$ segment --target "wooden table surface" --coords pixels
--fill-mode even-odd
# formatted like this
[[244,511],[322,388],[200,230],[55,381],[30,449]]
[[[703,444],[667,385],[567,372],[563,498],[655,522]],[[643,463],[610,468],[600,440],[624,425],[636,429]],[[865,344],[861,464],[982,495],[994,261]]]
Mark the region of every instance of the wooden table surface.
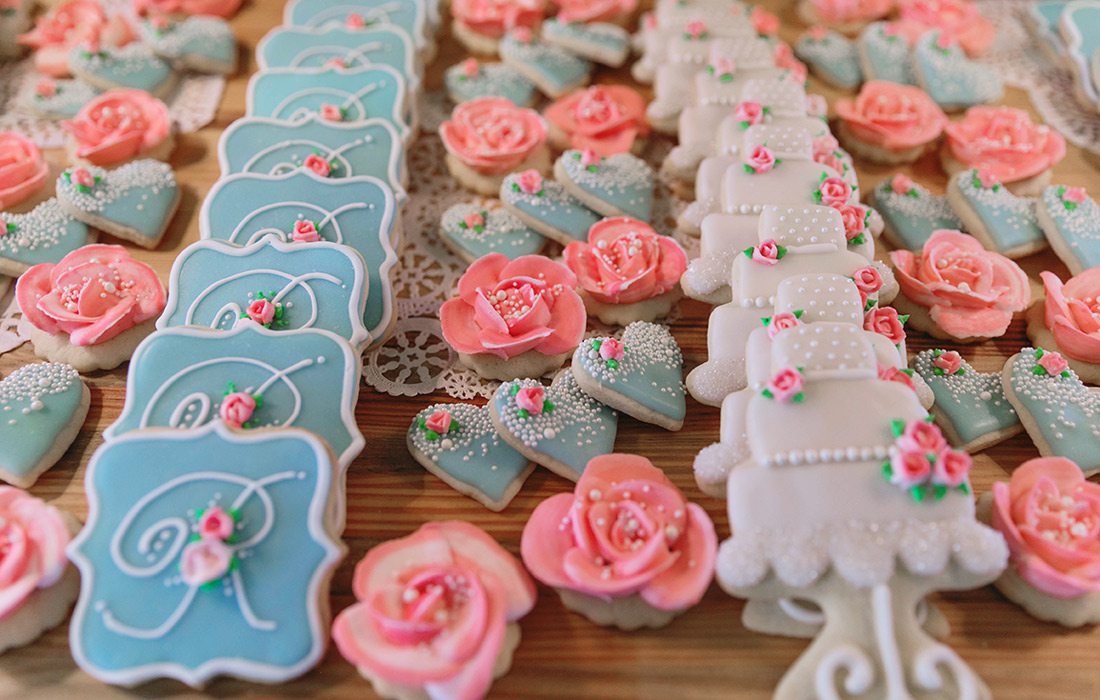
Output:
[[[749,633],[739,622],[743,604],[712,585],[703,601],[661,630],[626,633],[596,626],[563,608],[555,593],[541,586],[538,606],[522,622],[523,638],[510,672],[493,686],[491,698],[645,698],[664,699],[766,697],[808,642]],[[405,433],[409,420],[424,405],[445,395],[395,399],[364,387],[356,414],[368,446],[348,473],[347,557],[331,583],[334,613],[351,604],[350,581],[354,564],[379,541],[408,534],[426,520],[464,519],[482,527],[515,553],[527,515],[544,498],[571,489],[571,483],[538,468],[509,507],[499,515],[458,494],[419,467],[405,451]],[[989,586],[980,590],[935,596],[952,627],[948,643],[983,677],[997,698],[1100,698],[1100,629],[1068,630],[1032,619]],[[198,208],[218,173],[215,144],[222,130],[243,114],[248,75],[256,69],[253,54],[258,39],[281,21],[283,0],[251,0],[232,22],[243,47],[241,72],[229,81],[214,122],[197,133],[181,135],[171,162],[186,190],[179,214],[157,252],[136,251],[166,277],[175,254],[198,237]],[[101,684],[77,669],[70,656],[65,624],[28,646],[0,656],[0,697],[183,697],[194,693],[176,681],[157,681],[129,691]],[[664,469],[690,500],[699,502],[714,517],[721,538],[729,535],[723,503],[704,496],[694,484],[691,467],[696,452],[717,439],[719,411],[690,401],[684,430],[673,434],[622,417],[616,451],[642,454]],[[100,432],[121,412],[126,368],[89,375],[93,403],[83,430],[62,461],[41,477],[31,492],[85,518],[84,466],[101,439]],[[331,646],[321,665],[292,683],[270,687],[221,678],[206,688],[214,696],[373,698],[369,685]],[[976,456],[972,479],[979,494],[1037,452],[1024,434]],[[673,328],[689,368],[704,360],[708,306],[688,301]],[[958,348],[981,371],[999,370],[1005,358],[1026,343],[1023,321],[1016,321],[1003,339]],[[1100,191],[1100,174],[1094,157],[1073,147],[1055,170],[1055,181]],[[438,57],[428,70],[428,89],[439,89],[442,69],[462,59],[465,53],[444,28]],[[931,153],[908,170],[922,183],[942,192],[946,180]],[[761,3],[781,14],[784,38],[791,42],[801,30],[792,5],[777,0]],[[1033,278],[1044,268],[1066,275],[1065,267],[1048,252],[1021,261]],[[29,344],[0,358],[0,375],[35,359]],[[867,191],[896,169],[858,164],[862,188]],[[908,338],[911,354],[932,346],[931,340],[914,331]],[[1030,109],[1025,94],[1009,89],[1005,102]],[[839,94],[811,78],[812,90],[833,99]],[[626,69],[601,75],[606,80],[629,82]],[[412,173],[411,197],[417,197],[417,173]]]

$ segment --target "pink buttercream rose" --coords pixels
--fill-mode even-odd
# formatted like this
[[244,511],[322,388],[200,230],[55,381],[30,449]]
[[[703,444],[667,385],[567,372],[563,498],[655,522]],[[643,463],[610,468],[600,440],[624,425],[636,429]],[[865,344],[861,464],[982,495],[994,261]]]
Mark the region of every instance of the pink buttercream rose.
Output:
[[799,326],[801,323],[795,313],[784,312],[775,315],[771,317],[768,323],[768,334],[769,338],[774,338],[782,331]]
[[599,355],[603,360],[608,361],[612,360],[617,361],[623,360],[625,356],[625,348],[620,340],[613,338],[608,338],[600,342]]
[[1067,187],[1062,195],[1062,200],[1068,202],[1078,205],[1084,204],[1087,198],[1087,194],[1085,188],[1077,186],[1072,187]]
[[[869,210],[868,208],[860,204],[843,203],[834,207],[841,215],[845,231],[846,240],[850,243],[857,240],[862,243],[868,232],[867,221]],[[861,236],[865,237],[860,239]]]
[[461,520],[427,523],[407,537],[385,542],[371,549],[356,567],[351,587],[358,601],[340,613],[334,621],[332,635],[341,654],[365,673],[391,684],[413,688],[425,696],[471,700],[485,697],[495,676],[494,668],[505,639],[507,626],[525,616],[535,604],[537,590],[519,562],[482,530]]
[[842,179],[838,177],[828,177],[819,184],[818,189],[815,194],[815,200],[826,206],[834,206],[841,205],[848,202],[852,196],[852,190],[850,185]]
[[567,136],[572,148],[580,150],[589,149],[603,157],[630,151],[637,138],[648,135],[649,127],[645,117],[646,101],[638,92],[629,87],[618,85],[598,85],[578,90],[554,102],[545,109],[544,116]]
[[838,25],[871,21],[885,17],[893,8],[894,0],[810,0],[815,14],[819,21],[832,25]]
[[767,383],[764,396],[782,402],[795,402],[799,400],[804,387],[804,382],[802,374],[799,370],[791,367],[786,367],[777,371]]
[[463,222],[468,230],[479,231],[484,228],[486,222],[483,214],[479,212],[472,212],[464,217]]
[[693,20],[686,23],[684,29],[684,33],[686,37],[693,40],[697,40],[705,38],[708,34],[707,29],[707,25],[702,20]]
[[898,173],[891,179],[889,187],[892,192],[897,194],[904,195],[908,194],[915,187],[913,180],[903,173]]
[[756,174],[761,174],[766,173],[772,170],[777,162],[771,150],[763,145],[756,145],[747,155],[745,162],[746,169]]
[[126,248],[110,245],[87,245],[68,254],[56,264],[43,263],[32,267],[17,280],[16,295],[23,317],[37,328],[49,334],[67,333],[71,345],[88,346],[103,343],[140,324],[155,318],[162,312],[165,304],[165,291],[154,270],[146,264],[132,258]]
[[621,19],[634,12],[638,5],[638,0],[554,0],[554,4],[559,8],[558,17],[562,22],[571,23],[607,22]]
[[750,20],[756,33],[762,36],[774,36],[778,33],[779,25],[779,20],[778,16],[757,5],[754,5],[750,14]]
[[870,265],[859,269],[853,273],[852,278],[861,295],[869,296],[877,293],[882,289],[883,283],[881,275],[876,267]]
[[176,14],[216,16],[227,19],[236,14],[242,4],[242,0],[132,0],[134,10],[140,15],[155,15]]
[[62,121],[62,125],[76,141],[76,156],[97,165],[113,165],[136,157],[164,143],[170,136],[171,122],[166,105],[145,91],[129,89],[115,89],[104,93],[85,104],[71,120]]
[[1100,591],[1100,485],[1086,481],[1079,467],[1073,461],[1060,457],[1031,459],[1016,469],[1008,483],[998,482],[993,485],[992,525],[1004,536],[1010,552],[1010,563],[1023,579],[1040,591],[1057,598],[1070,599]]
[[932,482],[949,487],[958,487],[966,481],[973,462],[971,456],[965,452],[957,450],[944,450],[932,466]]
[[48,166],[41,152],[34,143],[16,132],[6,131],[0,133],[0,211],[23,201],[42,188],[48,175]]
[[455,20],[478,34],[499,39],[510,29],[517,27],[531,28],[542,19],[545,7],[544,0],[451,0],[451,12]]
[[1004,334],[1014,314],[1024,310],[1030,302],[1030,291],[1026,275],[1017,264],[1001,255],[984,249],[976,239],[956,231],[938,230],[928,239],[919,255],[903,250],[892,251],[890,255],[902,293],[910,301],[928,309],[931,319],[948,334],[958,338],[979,337],[998,337]]
[[97,184],[95,176],[87,169],[78,167],[69,171],[69,178],[71,183],[78,187],[89,189],[93,188]]
[[540,196],[543,191],[543,179],[541,174],[535,169],[530,169],[519,173],[516,177],[516,184],[522,192],[531,195]]
[[425,421],[425,428],[440,435],[444,435],[450,432],[453,421],[452,415],[447,410],[438,410],[431,413]]
[[538,580],[551,587],[576,591],[606,599],[637,595],[650,606],[671,612],[685,609],[699,602],[711,581],[717,550],[717,539],[712,522],[702,508],[686,501],[665,474],[640,455],[613,454],[592,458],[571,494],[560,494],[543,501],[532,514],[522,534],[521,549],[524,564]]
[[71,537],[68,525],[60,511],[21,489],[9,486],[0,486],[0,558],[0,621],[15,613],[34,592],[54,585],[60,580],[68,564],[65,551]]
[[291,235],[293,241],[302,243],[319,242],[321,238],[314,222],[309,220],[300,219],[295,221]]
[[518,390],[514,396],[514,400],[518,408],[525,411],[532,415],[538,415],[544,412],[546,401],[545,389],[539,385],[535,387],[524,387]]
[[190,543],[182,550],[180,557],[180,576],[183,582],[189,586],[196,587],[211,583],[222,578],[228,573],[234,557],[232,549],[219,539],[201,539]]
[[734,115],[741,128],[745,128],[762,123],[764,119],[765,114],[763,106],[758,101],[741,101],[736,106],[734,110]]
[[1087,363],[1100,363],[1100,267],[1093,267],[1072,278],[1064,284],[1054,272],[1046,271],[1039,273],[1045,287],[1044,318],[1045,325],[1053,335],[1060,351],[1070,358]]
[[511,172],[546,142],[546,128],[538,113],[530,109],[518,107],[507,99],[495,97],[481,97],[456,106],[450,119],[440,126],[440,135],[447,151],[464,164],[484,174],[498,175]]
[[751,258],[754,263],[770,266],[776,265],[782,256],[780,247],[774,239],[768,239],[751,249]]
[[942,352],[934,357],[932,361],[933,367],[942,371],[944,375],[953,375],[961,369],[963,360],[961,356],[957,351],[952,350]]
[[327,177],[331,174],[332,168],[331,163],[321,156],[317,154],[309,154],[303,161],[302,167],[312,172],[321,177]]
[[473,263],[459,280],[457,297],[442,304],[439,314],[445,340],[460,353],[473,354],[488,353],[505,360],[531,350],[547,355],[556,355],[574,350],[582,338],[587,318],[583,302],[575,290],[577,279],[567,267],[542,256],[523,256],[512,261],[497,252],[482,257]]
[[915,385],[911,376],[908,372],[894,366],[888,365],[879,365],[877,375],[880,380],[897,382],[911,389],[915,390]]
[[1049,376],[1057,376],[1064,372],[1068,369],[1068,363],[1064,357],[1059,353],[1050,351],[1043,351],[1043,353],[1037,360],[1037,365],[1043,369]]
[[274,320],[276,309],[275,305],[270,301],[266,299],[256,299],[247,306],[246,313],[249,319],[260,325],[268,325]]
[[225,423],[231,427],[239,429],[251,420],[257,407],[257,400],[251,395],[244,392],[231,392],[223,398],[219,408],[219,415]]
[[931,474],[932,466],[925,453],[917,451],[898,450],[892,455],[890,463],[892,470],[890,482],[904,488],[909,488],[925,482]]
[[837,114],[854,136],[860,140],[891,150],[904,150],[926,144],[938,138],[949,121],[941,108],[921,88],[880,80],[873,80],[864,84],[856,98],[839,98],[835,104]]
[[900,19],[899,24],[903,26],[906,36],[917,36],[931,29],[939,29],[957,41],[970,56],[978,56],[986,52],[992,44],[995,37],[996,31],[992,23],[982,16],[975,4],[969,0],[899,0],[898,5]]
[[970,168],[983,169],[1003,183],[1011,183],[1037,175],[1049,169],[1063,158],[1066,151],[1065,140],[1060,134],[1045,125],[1035,125],[1025,111],[1009,107],[978,106],[968,109],[963,119],[948,124],[945,128],[948,152],[955,160]]
[[646,223],[627,217],[606,218],[590,227],[587,243],[578,241],[571,243],[565,248],[563,257],[566,264],[577,277],[582,288],[598,301],[611,304],[630,304],[665,294],[675,289],[687,266],[687,257],[680,245],[671,237],[659,235]]
[[903,324],[896,309],[889,307],[883,307],[875,306],[866,312],[864,322],[864,329],[882,335],[896,345],[904,341],[906,336]]
[[201,538],[205,539],[228,540],[234,531],[235,523],[234,518],[222,508],[215,506],[203,511],[198,523],[198,530]]
[[94,0],[68,0],[50,10],[36,19],[34,28],[18,37],[18,43],[32,47],[35,51],[34,62],[37,71],[56,78],[69,77],[68,56],[73,49],[89,39],[98,39],[109,21],[102,6]]

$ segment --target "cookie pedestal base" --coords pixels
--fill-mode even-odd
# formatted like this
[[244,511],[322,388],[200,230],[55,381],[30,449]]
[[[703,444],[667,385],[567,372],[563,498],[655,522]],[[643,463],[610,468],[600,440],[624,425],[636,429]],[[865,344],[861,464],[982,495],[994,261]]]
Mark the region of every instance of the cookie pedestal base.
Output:
[[30,336],[36,355],[52,362],[59,362],[71,365],[80,373],[113,369],[130,359],[138,345],[155,330],[156,319],[151,319],[130,329],[107,341],[93,346],[77,346],[70,344],[68,334],[62,333],[56,335],[45,332],[35,327],[31,327]]
[[595,624],[603,626],[612,626],[625,631],[633,631],[644,627],[656,629],[666,625],[681,612],[660,610],[651,606],[637,594],[626,597],[608,599],[592,596],[576,591],[558,588],[557,591],[565,607],[582,615]]
[[1026,311],[1027,326],[1026,331],[1028,337],[1036,347],[1059,352],[1068,363],[1070,367],[1084,383],[1095,385],[1100,384],[1100,365],[1082,362],[1067,355],[1059,346],[1054,336],[1045,325],[1045,315],[1044,304],[1041,299]]
[[[498,196],[502,183],[508,172],[497,175],[481,173],[461,161],[453,155],[448,153],[446,157],[446,163],[450,172],[459,183],[473,192],[489,197]],[[548,148],[544,145],[539,147],[519,165],[513,170],[520,172],[530,169],[535,169],[541,173],[545,173],[550,170],[550,160]]]
[[536,378],[557,370],[572,355],[572,351],[556,355],[546,355],[532,350],[508,359],[503,359],[488,353],[468,354],[459,352],[459,361],[485,379],[504,381],[525,378]]

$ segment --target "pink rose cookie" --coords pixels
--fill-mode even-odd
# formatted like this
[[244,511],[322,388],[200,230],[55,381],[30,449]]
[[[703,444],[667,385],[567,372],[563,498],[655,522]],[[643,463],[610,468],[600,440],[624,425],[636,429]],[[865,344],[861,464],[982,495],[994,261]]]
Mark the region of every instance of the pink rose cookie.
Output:
[[1071,627],[1100,623],[1100,485],[1086,481],[1077,463],[1063,457],[1047,457],[1028,460],[1013,472],[1010,481],[994,483],[992,492],[984,494],[979,503],[979,515],[1003,535],[1009,549],[1009,565],[994,585],[1006,596],[1036,618]]
[[499,42],[506,32],[515,27],[535,28],[542,19],[545,8],[545,0],[452,0],[451,5],[451,13],[454,18],[452,29],[455,36],[463,46],[475,54],[490,55],[495,54],[499,47]]
[[73,119],[62,122],[62,126],[70,133],[69,157],[80,164],[90,164],[100,166],[113,166],[141,157],[167,161],[174,147],[171,121],[166,105],[158,99],[141,90],[119,89],[106,92],[84,105]]
[[807,25],[825,25],[843,34],[856,35],[869,23],[883,18],[893,10],[894,0],[800,0],[798,10],[800,18]]
[[503,254],[491,253],[474,262],[459,280],[457,297],[444,303],[438,312],[444,337],[459,354],[460,360],[483,377],[502,380],[540,376],[559,367],[578,345],[584,333],[587,318],[583,302],[575,290],[578,280],[567,267],[542,256],[524,256],[511,261]]
[[39,72],[51,77],[64,78],[70,75],[68,60],[71,50],[85,41],[99,41],[108,19],[102,5],[94,0],[69,0],[52,8],[45,14],[37,18],[33,30],[18,37],[18,42],[34,49],[34,66]]
[[242,4],[242,0],[132,0],[132,5],[135,12],[142,16],[185,15],[214,16],[227,19],[236,14]]
[[481,529],[462,521],[429,522],[407,537],[388,541],[372,548],[356,567],[352,587],[358,601],[339,614],[333,624],[333,638],[344,657],[354,664],[381,697],[399,700],[430,697],[434,700],[477,700],[486,696],[493,681],[506,673],[521,637],[518,621],[533,608],[537,594],[533,581],[516,559]]
[[26,645],[65,620],[79,590],[79,577],[69,563],[64,549],[80,526],[76,519],[22,490],[8,486],[0,486],[0,538],[5,545],[0,561],[0,652]]
[[949,35],[961,45],[968,55],[975,57],[984,54],[992,44],[996,35],[995,28],[989,20],[982,16],[975,4],[969,0],[898,0],[899,19],[905,33],[910,36],[915,36],[931,29],[938,29]]
[[942,110],[922,89],[874,79],[864,84],[856,98],[844,98],[837,100],[835,107],[840,120],[837,136],[846,149],[858,156],[875,163],[892,164],[912,162],[919,158],[929,144],[937,140],[949,121]]
[[535,578],[556,589],[564,605],[598,624],[628,630],[663,627],[677,615],[700,601],[713,576],[717,545],[714,527],[707,513],[696,504],[688,503],[669,479],[644,456],[613,454],[592,458],[572,494],[555,495],[536,507],[523,531],[521,550],[524,563]]
[[946,141],[940,155],[943,166],[950,175],[972,168],[986,171],[1018,196],[1037,196],[1050,181],[1052,167],[1066,155],[1065,138],[1045,125],[1038,125],[1032,122],[1027,112],[1009,107],[978,106],[969,109],[962,120],[950,123],[945,127]]
[[41,152],[33,142],[16,132],[5,131],[0,133],[0,211],[8,210],[21,203],[34,204],[39,198],[33,197],[41,192],[46,182],[49,168]]
[[155,320],[165,307],[164,287],[151,267],[132,258],[124,247],[97,244],[84,246],[67,255],[56,264],[41,264],[33,266],[19,278],[16,287],[16,297],[24,319],[31,324],[31,338],[36,354],[53,362],[64,362],[83,372],[116,367],[129,358],[138,344],[154,330]]
[[557,18],[563,22],[570,23],[582,23],[607,22],[630,28],[629,23],[638,6],[638,0],[553,0],[553,4],[558,8]]
[[440,135],[447,152],[446,160],[449,171],[462,184],[480,194],[488,196],[496,195],[505,176],[514,171],[529,169],[545,172],[549,170],[549,152],[546,145],[547,133],[545,123],[536,111],[517,106],[507,99],[494,97],[482,97],[456,106],[451,117],[440,126]]
[[671,237],[660,235],[649,225],[636,219],[621,217],[604,219],[590,228],[587,243],[578,241],[569,244],[564,251],[564,261],[579,281],[582,296],[589,314],[609,325],[626,325],[635,321],[650,321],[666,316],[681,296],[679,281],[687,266],[687,256],[679,244]]
[[543,111],[549,126],[549,137],[551,145],[560,150],[576,149],[581,150],[589,149],[602,157],[632,151],[639,151],[649,133],[649,127],[645,117],[646,100],[635,90],[624,85],[596,85],[576,91],[554,102]]
[[1064,356],[1070,367],[1088,384],[1100,384],[1100,297],[1100,267],[1093,267],[1075,276],[1064,283],[1054,272],[1044,271],[1040,273],[1045,292],[1045,302],[1033,306],[1028,312],[1028,337],[1038,346],[1056,350]]
[[911,326],[939,338],[970,342],[1004,335],[1014,315],[1026,309],[1030,302],[1030,289],[1026,273],[1013,261],[1001,255],[984,249],[975,238],[957,231],[937,230],[926,241],[920,254],[905,250],[892,251],[890,255],[900,289],[894,304],[901,312],[908,315]]

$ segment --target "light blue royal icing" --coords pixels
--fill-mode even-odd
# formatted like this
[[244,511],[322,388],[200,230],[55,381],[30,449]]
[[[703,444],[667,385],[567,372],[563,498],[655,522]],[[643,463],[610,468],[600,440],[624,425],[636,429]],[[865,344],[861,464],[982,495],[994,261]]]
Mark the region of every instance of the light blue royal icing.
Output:
[[51,466],[38,464],[57,446],[58,435],[70,427],[74,420],[83,421],[82,405],[85,393],[84,385],[75,369],[63,363],[36,363],[20,367],[0,381],[0,477],[25,488],[30,486],[37,476],[35,467]]
[[582,373],[599,383],[601,391],[622,397],[618,399],[607,398],[607,404],[632,416],[631,405],[638,405],[675,421],[682,421],[686,413],[686,405],[683,378],[683,358],[680,348],[668,330],[660,325],[638,321],[627,326],[621,338],[624,349],[623,359],[610,363],[599,355],[599,348],[608,338],[594,338],[583,341],[574,353],[571,368],[574,373]]
[[1012,430],[1020,425],[1018,416],[1006,398],[999,373],[979,373],[964,359],[958,372],[949,376],[932,365],[938,350],[925,350],[918,354],[914,361],[914,370],[931,388],[935,398],[934,406],[937,412],[942,412],[964,444],[969,444],[989,434]]
[[976,105],[999,101],[1003,95],[1003,81],[999,73],[991,67],[977,63],[968,58],[957,42],[952,41],[947,49],[941,48],[937,44],[940,32],[930,30],[921,36],[913,49],[912,60],[916,76],[921,87],[936,103],[947,109],[960,109]]
[[333,105],[342,111],[340,122],[347,124],[360,124],[372,118],[385,120],[392,125],[403,140],[409,139],[412,122],[406,118],[406,83],[394,68],[384,65],[374,65],[349,70],[325,68],[315,69],[272,69],[254,74],[250,80],[247,93],[246,110],[249,115],[295,122],[317,116],[323,105]]
[[[329,632],[323,625],[329,577],[345,553],[343,545],[326,531],[325,510],[337,487],[332,481],[333,466],[322,441],[304,431],[233,432],[218,422],[194,431],[151,431],[131,434],[101,447],[92,458],[84,483],[89,502],[89,520],[67,551],[81,573],[81,593],[70,627],[70,642],[76,663],[98,679],[127,686],[155,678],[172,677],[196,687],[220,674],[258,681],[280,682],[300,675],[321,660]],[[180,577],[182,552],[194,539],[200,512],[214,507],[236,512],[236,528],[228,543],[235,564],[225,576],[205,585],[189,585]]]
[[1100,85],[1094,84],[1091,75],[1091,62],[1100,50],[1100,3],[1073,2],[1068,5],[1060,16],[1059,23],[1060,32],[1066,44],[1066,52],[1073,66],[1078,82],[1078,88],[1095,106],[1100,107]]
[[163,234],[168,221],[176,211],[180,194],[172,167],[157,160],[143,159],[129,162],[110,171],[93,165],[85,167],[98,182],[87,191],[71,182],[71,174],[75,168],[69,168],[60,175],[56,182],[57,198],[66,210],[78,216],[82,214],[112,222],[137,234],[148,241],[148,247],[153,247]]
[[200,211],[200,236],[205,239],[217,239],[240,245],[250,245],[269,235],[291,242],[294,225],[299,219],[312,221],[323,240],[346,245],[354,249],[363,257],[368,275],[367,303],[363,321],[374,340],[380,339],[390,325],[393,315],[393,290],[389,275],[397,260],[394,246],[397,237],[394,198],[388,187],[376,178],[361,177],[336,180],[322,178],[301,170],[280,176],[236,175],[218,181],[210,191]]
[[888,22],[875,22],[868,25],[859,36],[856,43],[865,80],[885,80],[901,84],[916,85],[916,80],[910,63],[910,49],[904,36],[900,33],[893,36],[887,36],[884,30]]
[[193,16],[177,22],[169,20],[166,27],[156,27],[150,21],[142,22],[139,27],[142,40],[158,55],[183,67],[201,71],[217,67],[217,72],[228,73],[235,68],[237,61],[237,42],[230,25],[224,19],[210,16]]
[[1026,11],[1026,16],[1037,39],[1043,42],[1052,55],[1062,55],[1065,51],[1065,44],[1059,33],[1059,20],[1063,11],[1068,3],[1064,0],[1045,0],[1031,4]]
[[516,210],[523,215],[530,217],[576,240],[586,241],[590,227],[602,218],[565,190],[561,184],[548,178],[543,178],[543,189],[541,193],[529,194],[518,187],[516,173],[506,177],[502,183],[500,191],[500,197],[505,206]]
[[1072,209],[1068,209],[1062,198],[1066,186],[1057,185],[1045,188],[1036,207],[1041,207],[1046,217],[1053,225],[1056,235],[1064,241],[1065,246],[1054,246],[1055,251],[1061,257],[1067,254],[1072,256],[1072,260],[1063,260],[1075,274],[1094,266],[1100,265],[1100,206],[1092,197],[1087,197],[1084,203]]
[[55,88],[55,95],[48,97],[42,96],[35,93],[27,98],[26,102],[33,110],[55,118],[71,118],[75,116],[83,105],[103,92],[98,88],[80,79],[57,79],[51,81]]
[[347,18],[355,13],[366,21],[365,30],[380,24],[396,25],[406,32],[419,51],[427,47],[426,4],[423,0],[293,0],[286,5],[284,12],[284,25],[320,29],[334,26],[347,28]]
[[626,152],[602,158],[598,165],[586,166],[582,164],[581,150],[568,150],[560,157],[557,164],[571,183],[593,197],[605,202],[623,215],[648,222],[652,216],[654,181],[653,169],[643,160]]
[[1045,237],[1036,220],[1034,200],[1017,197],[1002,185],[983,189],[974,169],[955,174],[952,182],[995,243],[997,252],[1003,253],[1045,241]]
[[[476,490],[488,500],[504,508],[510,500],[504,500],[508,492],[517,482],[523,482],[531,472],[529,460],[500,438],[494,427],[487,406],[456,404],[433,404],[416,415],[408,431],[407,439],[414,457],[419,461],[430,460],[432,468],[441,470],[454,479]],[[450,430],[444,434],[432,433],[422,422],[437,411],[446,411],[452,416],[453,422]]]
[[914,182],[912,191],[917,195],[894,193],[890,186],[891,178],[887,178],[874,189],[874,207],[882,217],[885,223],[907,250],[919,251],[934,231],[940,229],[960,230],[963,224],[951,209],[946,197],[934,194]]
[[449,95],[454,102],[461,103],[481,97],[504,97],[519,106],[529,106],[535,97],[535,86],[513,67],[500,63],[479,63],[477,75],[470,77],[465,75],[464,64],[460,63],[445,70],[444,79]]
[[547,458],[568,468],[570,473],[562,475],[577,480],[588,463],[594,457],[612,452],[617,431],[618,414],[614,410],[585,394],[580,388],[570,371],[562,371],[546,391],[545,397],[553,404],[552,410],[523,417],[515,401],[514,392],[519,388],[543,386],[537,379],[523,379],[502,383],[493,396],[491,404],[497,427],[504,430],[512,439],[514,447],[533,461],[545,465]]
[[624,28],[614,24],[599,22],[563,22],[557,16],[546,20],[541,24],[540,31],[541,37],[544,42],[594,62],[615,67],[621,66],[630,54],[630,36]]
[[242,248],[218,240],[201,240],[185,248],[175,260],[171,271],[167,305],[157,324],[158,329],[190,325],[226,330],[233,328],[242,320],[242,313],[261,295],[283,310],[281,318],[270,326],[276,330],[293,330],[301,328],[318,328],[330,331],[348,341],[353,347],[360,348],[371,340],[364,322],[367,297],[366,272],[362,258],[351,247],[326,241],[285,243],[272,236]]
[[[489,253],[501,253],[511,260],[522,256],[538,253],[547,242],[541,235],[530,229],[514,215],[504,209],[483,207],[472,203],[459,203],[448,208],[441,217],[440,234],[461,251],[469,263]],[[485,222],[480,231],[470,227],[465,220],[470,214],[480,214]]]
[[863,76],[855,43],[837,32],[830,30],[820,39],[815,39],[807,33],[800,36],[794,46],[795,55],[807,64],[810,69],[828,82],[844,89],[855,89],[863,82]]
[[[1100,394],[1089,390],[1071,369],[1066,370],[1067,376],[1036,375],[1032,369],[1037,366],[1036,349],[1026,347],[1009,359],[1004,381],[1006,390],[1011,390],[1010,399],[1019,414],[1027,419],[1022,421],[1034,441],[1046,443],[1050,450],[1044,456],[1061,456],[1072,460],[1085,472],[1100,470]],[[1032,434],[1033,428],[1039,434]]]
[[4,225],[0,230],[0,258],[21,267],[28,267],[41,263],[56,263],[69,253],[86,244],[96,240],[87,225],[66,213],[56,198],[50,198],[26,214],[0,213],[0,220]]
[[69,65],[75,74],[94,77],[115,87],[141,89],[155,94],[175,78],[174,71],[168,63],[152,52],[150,48],[139,42],[135,42],[120,48],[103,47],[99,53],[88,52],[83,46],[78,46],[69,54]]
[[248,173],[281,175],[301,168],[308,157],[315,154],[329,161],[332,169],[329,179],[339,179],[356,176],[373,176],[388,184],[401,202],[405,200],[404,183],[404,145],[398,133],[388,121],[372,118],[356,124],[328,122],[313,117],[294,124],[266,118],[253,117],[236,120],[223,133],[219,141],[219,163],[223,177],[233,173]]
[[584,83],[592,69],[591,63],[557,47],[551,46],[534,37],[527,43],[518,41],[510,33],[501,39],[499,49],[501,59],[521,72],[536,84],[542,92],[552,96],[562,94]]

